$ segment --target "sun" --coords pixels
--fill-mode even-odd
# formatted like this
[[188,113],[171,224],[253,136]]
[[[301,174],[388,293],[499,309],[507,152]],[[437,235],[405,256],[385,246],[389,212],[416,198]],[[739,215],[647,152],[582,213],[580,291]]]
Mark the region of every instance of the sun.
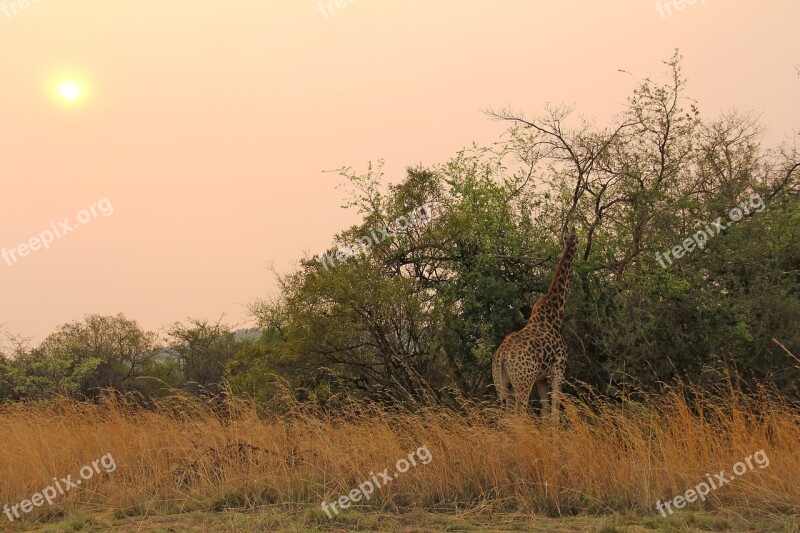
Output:
[[68,102],[72,102],[78,99],[81,95],[81,91],[80,87],[77,83],[73,82],[65,82],[60,85],[59,92],[61,98]]
[[47,83],[47,89],[50,97],[57,103],[66,108],[81,107],[90,99],[90,86],[81,74],[74,72],[61,72],[53,75]]

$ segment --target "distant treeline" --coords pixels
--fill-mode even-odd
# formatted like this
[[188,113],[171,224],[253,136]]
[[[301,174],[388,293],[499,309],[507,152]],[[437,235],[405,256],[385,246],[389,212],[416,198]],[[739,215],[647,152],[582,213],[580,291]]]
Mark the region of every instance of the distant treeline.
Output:
[[[88,317],[84,322],[65,325],[36,348],[11,344],[0,362],[0,398],[44,397],[60,393],[93,399],[101,388],[138,391],[146,395],[166,394],[170,387],[215,394],[223,390],[268,401],[285,385],[300,399],[329,404],[346,394],[391,401],[411,398],[421,402],[492,398],[490,358],[505,335],[523,326],[533,302],[547,289],[560,251],[559,237],[567,224],[578,230],[579,248],[567,304],[564,334],[569,347],[568,378],[572,390],[590,387],[613,396],[655,390],[678,379],[712,387],[733,380],[747,389],[766,383],[788,396],[798,397],[799,363],[773,340],[782,343],[789,352],[800,353],[800,156],[796,136],[773,148],[763,146],[762,129],[752,114],[731,111],[707,120],[687,96],[677,53],[667,65],[667,82],[643,81],[632,93],[617,120],[604,126],[572,118],[570,108],[551,107],[531,119],[509,110],[486,111],[493,118],[508,121],[509,131],[494,146],[464,150],[447,162],[428,168],[409,168],[401,183],[384,187],[379,164],[363,174],[341,169],[363,221],[336,236],[335,246],[319,255],[335,257],[337,249],[379,232],[369,247],[326,268],[317,256],[302,261],[298,269],[278,278],[280,297],[252,306],[262,333],[257,339],[237,340],[226,326],[200,321],[171,328],[166,344],[123,317]],[[423,205],[430,209],[431,221],[382,232],[400,217]]]
[[238,354],[254,348],[261,334],[257,328],[234,331],[228,326],[203,320],[193,320],[187,325],[178,323],[168,328],[165,337],[143,329],[134,321],[120,314],[113,316],[89,315],[84,321],[65,324],[34,348],[24,339],[7,336],[4,350],[0,351],[0,399],[44,399],[63,396],[84,400],[95,400],[108,390],[135,394],[142,398],[163,397],[177,389],[203,396],[218,396],[225,391],[226,365]]

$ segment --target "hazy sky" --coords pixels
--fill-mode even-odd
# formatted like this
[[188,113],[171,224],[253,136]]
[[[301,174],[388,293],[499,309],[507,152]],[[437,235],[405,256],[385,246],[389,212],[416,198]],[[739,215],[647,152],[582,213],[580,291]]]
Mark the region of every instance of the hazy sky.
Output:
[[[275,293],[269,264],[285,273],[303,256],[326,249],[335,233],[357,220],[355,213],[340,209],[345,194],[330,170],[347,164],[362,170],[370,160],[386,158],[387,179],[398,182],[406,165],[441,163],[465,145],[495,141],[504,126],[486,119],[479,109],[509,105],[535,114],[547,102],[576,104],[579,113],[606,119],[619,110],[636,82],[618,68],[640,76],[658,76],[674,48],[681,48],[690,92],[708,118],[732,107],[760,112],[771,144],[800,129],[800,80],[794,66],[800,62],[800,1],[701,0],[661,16],[654,1],[587,1],[341,0],[326,17],[315,0],[17,0],[0,1],[0,158],[0,249],[12,249],[67,219],[71,227],[79,214],[87,223],[14,261],[0,259],[0,323],[7,331],[40,339],[61,324],[94,313],[124,313],[151,330],[193,316],[247,323],[246,303]],[[53,94],[53,85],[72,79],[83,92],[77,104],[67,105]]]

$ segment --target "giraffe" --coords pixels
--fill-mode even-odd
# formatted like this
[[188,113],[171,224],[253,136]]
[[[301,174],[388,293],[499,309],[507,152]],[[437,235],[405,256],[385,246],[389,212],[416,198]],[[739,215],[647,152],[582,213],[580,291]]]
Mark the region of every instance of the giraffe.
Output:
[[574,232],[564,233],[562,254],[548,291],[538,299],[531,312],[530,319],[522,329],[507,335],[496,351],[492,366],[492,372],[494,385],[503,404],[508,404],[513,392],[516,413],[526,410],[534,384],[543,406],[548,406],[548,394],[551,401],[549,405],[551,414],[558,413],[561,389],[564,378],[567,353],[561,330],[571,270],[577,246],[577,238]]

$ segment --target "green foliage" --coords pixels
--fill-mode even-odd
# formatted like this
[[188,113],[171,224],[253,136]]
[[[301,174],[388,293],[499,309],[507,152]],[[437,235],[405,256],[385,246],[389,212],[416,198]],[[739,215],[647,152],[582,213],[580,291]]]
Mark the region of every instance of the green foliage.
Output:
[[237,343],[233,333],[230,328],[218,322],[213,324],[205,320],[193,319],[188,326],[178,323],[174,324],[168,333],[171,343],[170,349],[177,356],[183,379],[182,386],[191,392],[218,395],[222,390],[221,386],[226,364],[235,352]]
[[153,364],[157,348],[156,334],[142,330],[135,321],[128,320],[122,314],[114,316],[89,315],[84,321],[65,324],[49,336],[35,349],[28,348],[22,344],[17,344],[14,357],[7,362],[7,382],[17,397],[42,398],[63,395],[83,399],[96,399],[104,389],[112,389],[124,392],[146,392],[146,383],[138,381]]
[[[522,326],[536,298],[547,289],[559,254],[559,237],[566,224],[576,226],[580,241],[564,331],[571,351],[570,377],[609,392],[653,389],[677,377],[712,384],[734,369],[747,383],[771,382],[788,394],[797,394],[798,370],[772,340],[773,336],[795,351],[800,347],[798,281],[798,152],[793,148],[761,149],[759,124],[750,116],[731,112],[711,121],[702,120],[698,107],[685,96],[678,54],[666,63],[669,81],[661,84],[647,79],[635,90],[618,121],[603,129],[586,122],[569,128],[571,109],[550,107],[541,118],[531,119],[509,112],[489,112],[493,117],[511,122],[508,138],[490,150],[474,148],[431,168],[408,168],[405,180],[384,190],[380,164],[360,176],[347,167],[340,172],[354,191],[349,205],[363,214],[363,222],[336,235],[335,246],[342,247],[389,225],[399,216],[423,204],[432,206],[434,220],[410,227],[331,267],[322,266],[322,257],[304,261],[298,270],[280,278],[281,296],[254,309],[265,332],[264,348],[242,354],[237,368],[228,367],[250,394],[268,397],[277,377],[285,379],[305,398],[329,403],[343,390],[372,397],[443,401],[461,394],[476,398],[490,395],[490,358],[504,336]],[[766,205],[670,264],[658,262],[664,253],[757,193]],[[256,368],[270,380],[244,379],[245,368]]]
[[175,323],[168,332],[169,345],[165,348],[156,334],[144,330],[135,322],[120,314],[113,316],[89,315],[84,321],[65,324],[49,336],[36,348],[31,348],[24,339],[9,338],[10,346],[0,350],[0,400],[40,399],[58,396],[96,400],[103,392],[135,393],[142,399],[165,396],[178,387],[197,394],[217,395],[224,391],[225,366],[234,354],[259,348],[256,342],[247,340],[238,341],[230,328],[219,323],[212,324],[204,320],[190,320],[189,325]]

